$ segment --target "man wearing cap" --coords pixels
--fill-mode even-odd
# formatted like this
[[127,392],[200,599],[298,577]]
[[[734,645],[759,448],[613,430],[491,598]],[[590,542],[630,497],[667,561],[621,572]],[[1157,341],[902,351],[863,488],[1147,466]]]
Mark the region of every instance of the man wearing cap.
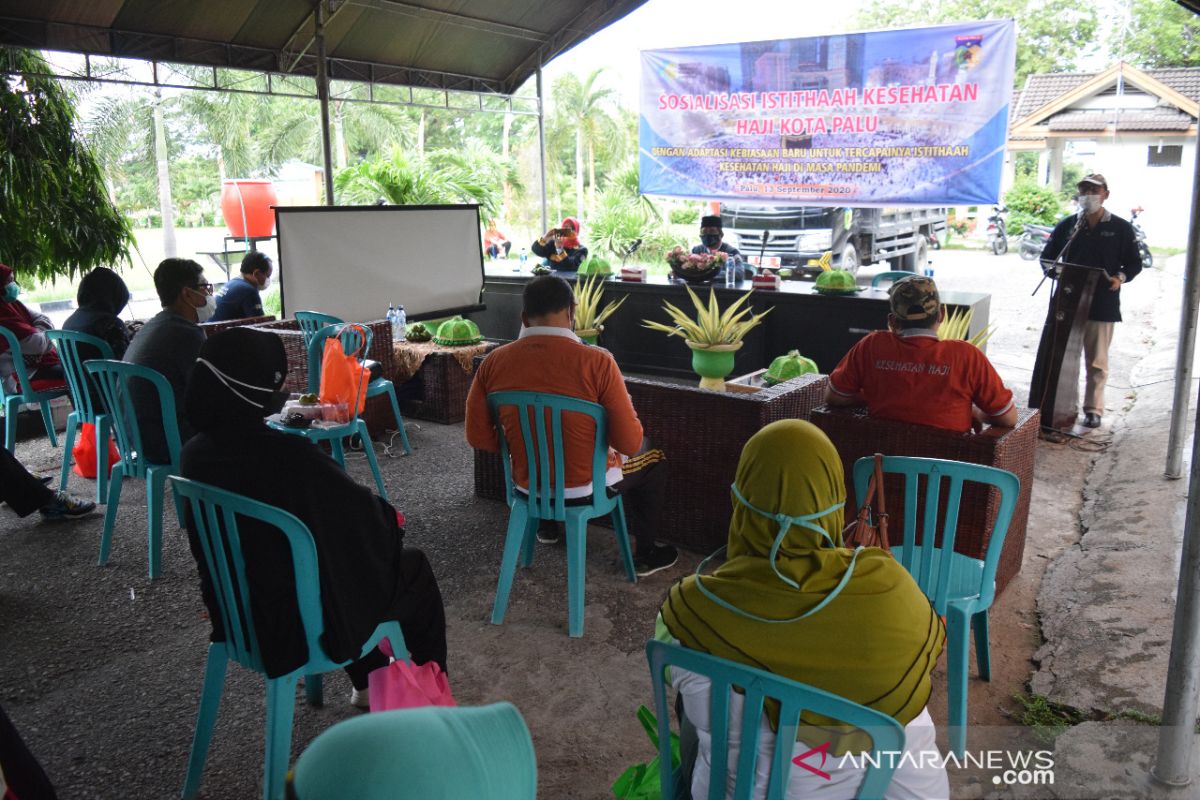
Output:
[[754,269],[743,261],[739,250],[723,242],[723,230],[721,218],[717,216],[702,216],[701,221],[700,233],[702,244],[693,247],[692,254],[709,254],[724,253],[727,259],[734,259],[735,265],[740,265],[743,271],[743,275],[739,279],[751,277],[754,273]]
[[937,330],[945,316],[933,279],[914,275],[896,282],[890,290],[889,330],[872,332],[857,343],[830,374],[825,401],[834,406],[867,406],[869,415],[964,433],[983,423],[1012,427],[1018,419],[1011,389],[1007,388],[983,352],[965,340],[939,340]]
[[1043,267],[1050,275],[1054,268],[1047,269],[1045,265],[1059,258],[1066,263],[1103,268],[1107,274],[1107,286],[1102,282],[1097,285],[1084,329],[1083,342],[1086,377],[1083,409],[1085,414],[1083,425],[1090,428],[1099,428],[1104,409],[1104,394],[1108,373],[1108,353],[1114,330],[1114,323],[1121,321],[1119,292],[1122,284],[1134,278],[1143,269],[1133,225],[1103,208],[1109,192],[1106,180],[1102,174],[1090,174],[1077,183],[1079,211],[1058,223],[1041,254]]

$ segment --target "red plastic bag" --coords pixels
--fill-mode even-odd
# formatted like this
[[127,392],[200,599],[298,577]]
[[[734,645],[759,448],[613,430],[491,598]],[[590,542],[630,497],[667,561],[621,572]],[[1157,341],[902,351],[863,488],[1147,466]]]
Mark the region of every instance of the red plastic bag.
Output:
[[[85,478],[95,479],[98,473],[97,460],[96,431],[93,423],[82,423],[80,434],[72,450],[72,454],[74,461],[72,472]],[[108,471],[111,476],[112,467],[121,459],[116,446],[110,434],[107,444],[108,448]]]
[[397,660],[382,668],[373,671],[368,675],[370,708],[371,712],[430,706],[457,706],[456,702],[451,692],[446,675],[435,661],[416,666],[407,661]]
[[[352,354],[345,354],[339,336],[331,336],[325,340],[320,375],[319,396],[321,403],[329,403],[349,409],[356,408],[358,414],[364,410],[369,374],[358,358],[362,348],[361,344]],[[362,332],[360,342],[365,342],[366,334],[362,326],[353,325]]]

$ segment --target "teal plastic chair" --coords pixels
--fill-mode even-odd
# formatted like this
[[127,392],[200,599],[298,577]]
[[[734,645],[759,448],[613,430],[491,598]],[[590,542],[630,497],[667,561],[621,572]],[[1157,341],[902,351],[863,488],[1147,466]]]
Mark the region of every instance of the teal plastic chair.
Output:
[[17,418],[21,404],[36,405],[40,407],[44,425],[52,446],[58,446],[50,405],[50,401],[56,398],[68,395],[69,389],[66,382],[45,387],[34,388],[23,359],[20,354],[20,344],[14,333],[6,327],[0,326],[0,333],[8,343],[8,352],[13,355],[12,361],[15,375],[20,389],[18,393],[8,393],[0,380],[0,398],[2,398],[5,418],[5,448],[12,454],[15,449]]
[[86,371],[79,350],[80,346],[92,347],[100,355],[91,357],[112,360],[114,356],[111,346],[100,338],[76,331],[54,330],[47,332],[47,336],[54,344],[63,366],[74,409],[67,418],[59,487],[63,492],[67,489],[72,459],[72,450],[79,426],[86,423],[94,425],[97,448],[96,500],[102,504],[106,502],[108,482],[108,442],[111,429],[111,419],[101,402],[98,388]]
[[[347,437],[359,434],[364,445],[363,450],[374,476],[379,493],[385,500],[389,499],[373,448],[366,423],[358,417],[356,406],[348,423],[327,427],[293,428],[276,421],[268,422],[273,429],[306,438],[312,442],[329,441],[335,459],[344,467],[345,463],[343,440]],[[307,348],[308,366],[308,392],[315,394],[319,392],[321,367],[325,340],[330,337],[342,336],[343,347],[350,351],[361,335],[357,329],[338,324],[325,326],[314,335]]]
[[295,763],[292,786],[298,800],[427,800],[431,798],[460,798],[474,800],[535,800],[537,778],[535,753],[528,728],[518,710],[508,702],[479,707],[428,707],[373,713],[342,721],[317,736]]
[[[300,676],[305,676],[306,698],[311,705],[322,704],[322,674],[347,665],[327,658],[321,644],[324,626],[316,546],[308,529],[297,517],[280,509],[216,487],[176,476],[171,479],[178,503],[186,503],[201,546],[221,614],[223,641],[209,643],[203,687],[182,798],[190,800],[197,795],[222,695],[228,661],[232,660],[248,669],[265,673],[251,609],[253,588],[247,579],[237,519],[254,519],[277,528],[289,543],[295,580],[297,602],[309,658],[305,664],[282,677],[266,678],[266,719],[263,800],[283,800],[294,713],[296,684]],[[394,654],[408,658],[399,622],[390,621],[379,624],[363,646],[359,657],[372,651],[386,636]]]
[[[386,394],[389,398],[405,454],[411,454],[412,450],[408,439],[393,382],[386,378],[377,378],[369,382],[367,389],[367,399]],[[341,325],[345,322],[336,316],[313,311],[297,311],[295,316],[304,334],[307,347],[320,329],[326,325]],[[349,348],[357,347],[357,339],[347,339],[347,335],[357,335],[357,329],[348,329],[343,335],[343,346]],[[373,333],[369,327],[363,326],[366,336],[366,340],[361,350],[365,354],[371,348]]]
[[904,278],[910,277],[917,273],[906,271],[886,271],[873,276],[871,284],[871,288],[875,288],[881,283],[885,281],[889,281],[893,283]]
[[[178,472],[181,445],[173,390],[165,377],[149,367],[113,360],[94,359],[85,363],[84,367],[99,388],[103,404],[111,421],[121,459],[114,465],[109,480],[106,510],[98,562],[101,566],[107,563],[123,484],[126,478],[144,479],[146,484],[148,527],[149,577],[154,580],[160,573],[164,489],[167,477]],[[142,432],[130,394],[130,387],[136,382],[146,383],[158,396],[169,459],[168,463],[151,463],[144,455]],[[180,527],[183,523],[182,508],[176,500],[176,510]]]
[[[891,546],[893,555],[913,577],[947,624],[947,659],[949,738],[952,751],[961,758],[966,745],[970,637],[974,633],[977,663],[981,679],[990,682],[990,655],[988,611],[995,597],[995,579],[998,562],[1020,490],[1020,480],[1015,474],[998,468],[943,459],[884,456],[883,473],[903,476],[903,544]],[[996,488],[1001,497],[983,561],[953,551],[963,487],[968,480]],[[874,466],[874,457],[862,457],[854,466],[856,497],[864,497]],[[938,511],[944,504],[944,524],[938,529]],[[921,544],[915,543],[918,530],[921,534]],[[925,513],[918,521],[918,507]],[[943,502],[943,483],[948,483]],[[918,498],[923,486],[923,504]]]
[[845,723],[865,731],[872,739],[871,757],[861,760],[867,768],[856,797],[871,800],[883,797],[900,759],[881,757],[880,753],[902,753],[905,745],[905,731],[893,717],[828,692],[766,671],[673,644],[652,639],[645,646],[651,674],[658,725],[662,798],[676,798],[676,782],[685,778],[672,764],[666,668],[674,666],[708,678],[712,686],[710,705],[712,759],[708,800],[725,800],[728,780],[728,744],[731,721],[729,697],[732,686],[741,689],[745,699],[740,724],[741,742],[734,779],[734,800],[748,800],[753,797],[760,722],[766,698],[780,703],[780,720],[772,752],[767,800],[785,800],[800,716],[805,710]]
[[[621,496],[611,496],[604,490],[608,447],[606,412],[603,407],[595,403],[565,396],[522,391],[505,391],[488,394],[487,400],[498,431],[504,470],[506,499],[510,514],[492,617],[492,624],[502,624],[519,554],[523,553],[522,566],[532,565],[537,526],[540,520],[564,521],[566,534],[569,636],[579,638],[583,632],[587,520],[610,514],[626,574],[630,581],[637,583]],[[562,418],[564,411],[590,416],[596,426],[592,465],[592,485],[595,489],[588,505],[566,505],[564,494],[564,468]],[[519,414],[522,437],[530,476],[528,493],[517,491],[513,482],[507,441],[500,423],[499,408],[513,405]],[[551,473],[550,453],[555,467]]]

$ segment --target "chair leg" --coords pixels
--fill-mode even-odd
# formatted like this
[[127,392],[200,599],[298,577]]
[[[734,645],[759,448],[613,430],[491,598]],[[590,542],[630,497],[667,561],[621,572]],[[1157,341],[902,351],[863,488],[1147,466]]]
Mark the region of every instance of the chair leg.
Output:
[[109,478],[109,452],[108,443],[111,432],[111,421],[107,415],[97,415],[95,419],[95,432],[97,444],[97,472],[96,485],[97,502],[101,504],[106,503],[107,489]]
[[148,469],[146,489],[147,495],[149,576],[151,580],[159,576],[161,564],[161,551],[163,518],[163,494],[165,490],[165,484],[170,468],[165,466]]
[[119,462],[113,469],[108,489],[108,495],[98,563],[102,565],[106,564],[111,546],[111,541],[123,482],[124,472],[123,463]]
[[405,454],[411,454],[412,450],[410,446],[406,431],[405,424],[399,406],[393,383],[389,381],[384,388],[389,397],[396,422],[402,445]]
[[344,446],[341,438],[334,438],[329,440],[331,447],[331,453],[335,460],[344,468],[345,466]]
[[623,565],[627,576],[630,582],[637,583],[637,578],[628,533],[628,528],[622,500],[618,496],[612,515],[612,519]]
[[211,643],[209,647],[204,679],[194,734],[182,796],[183,800],[193,800],[197,795],[210,742],[222,694],[227,664],[227,655],[224,643]]
[[308,705],[315,707],[323,707],[323,676],[320,674],[304,675],[306,701]]
[[285,792],[285,781],[290,752],[291,738],[294,715],[296,675],[267,680],[267,709],[263,796],[263,800],[283,800]]
[[986,609],[973,615],[972,620],[972,630],[975,642],[977,666],[981,680],[990,681],[991,676],[990,667],[990,646],[989,633],[988,612]]
[[970,619],[958,609],[950,608],[947,614],[947,665],[949,738],[951,751],[961,758],[965,750],[967,734],[968,676],[970,632]]
[[578,638],[583,635],[584,619],[586,548],[586,538],[587,520],[581,515],[568,514],[565,525],[567,560],[568,607],[569,623],[568,627],[569,637]]
[[[74,442],[80,422],[78,413],[73,411],[68,416],[65,431],[65,437],[60,474],[59,487],[61,491],[67,490],[69,475],[71,470],[72,454]],[[98,503],[102,501],[98,495]]]
[[15,437],[17,426],[17,416],[19,412],[20,402],[20,396],[10,396],[5,399],[5,448],[11,453],[15,454]]
[[491,620],[492,624],[502,624],[506,611],[510,592],[515,573],[518,557],[524,541],[529,517],[527,508],[518,501],[511,509],[495,599]]
[[380,471],[367,425],[361,418],[358,422],[358,430],[363,446],[364,453],[374,476],[380,496],[385,500],[389,500],[385,484]]
[[54,425],[52,412],[49,400],[43,400],[39,403],[44,425],[51,443],[53,447],[58,447],[58,442]]
[[522,548],[522,552],[521,567],[527,568],[532,566],[535,554],[536,536],[540,521],[537,517],[527,516],[525,526]]

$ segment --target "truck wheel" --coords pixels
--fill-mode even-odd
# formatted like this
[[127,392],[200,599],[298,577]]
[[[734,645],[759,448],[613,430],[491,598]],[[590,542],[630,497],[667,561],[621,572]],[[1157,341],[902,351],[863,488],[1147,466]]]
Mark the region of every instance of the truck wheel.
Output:
[[901,270],[921,274],[927,265],[928,261],[928,247],[926,238],[922,235],[919,235],[916,241],[916,252],[900,257],[899,261]]
[[847,271],[856,276],[860,265],[855,247],[851,244],[847,244],[843,250],[841,270],[842,269]]

